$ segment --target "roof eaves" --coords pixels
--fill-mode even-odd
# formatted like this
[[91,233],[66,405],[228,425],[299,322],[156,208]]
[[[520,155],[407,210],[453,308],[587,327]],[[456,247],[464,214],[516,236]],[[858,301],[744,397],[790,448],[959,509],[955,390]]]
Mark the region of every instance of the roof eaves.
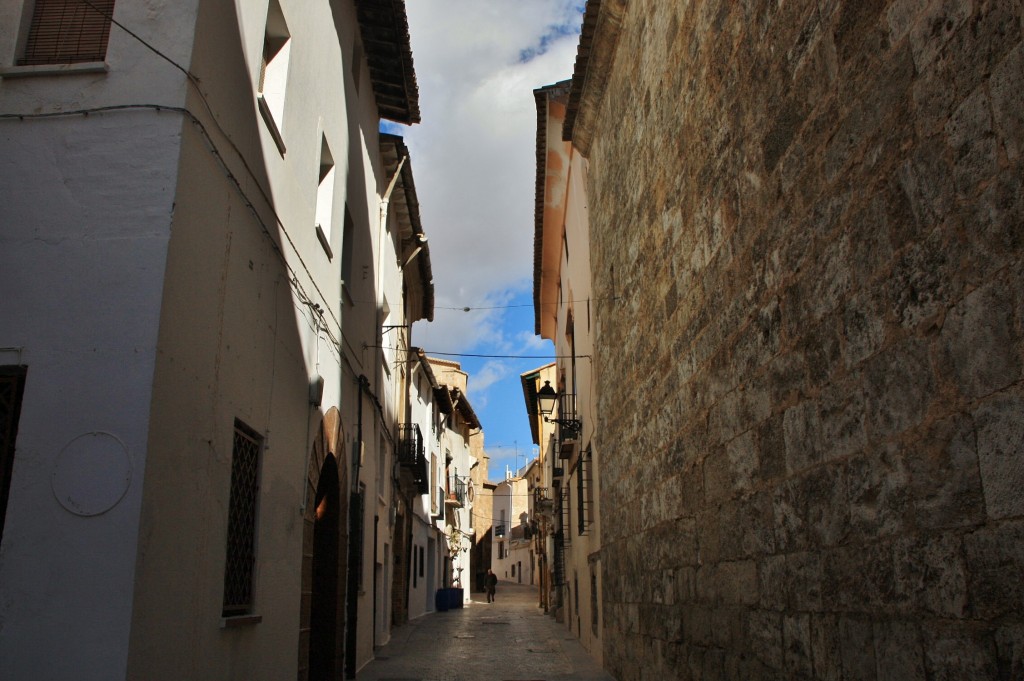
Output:
[[467,396],[456,387],[452,392],[453,401],[455,401],[458,409],[462,415],[464,420],[473,428],[479,429],[482,427],[478,418],[469,401]]
[[369,68],[379,112],[382,118],[408,125],[420,122],[418,87],[413,62],[405,0],[355,0],[357,14],[363,46]]
[[409,151],[401,136],[381,132],[380,139],[381,158],[387,174],[390,178],[396,172],[401,160],[405,158],[400,177],[395,189],[402,199],[392,211],[399,223],[400,237],[395,245],[399,250],[398,256],[401,262],[405,263],[415,256],[414,262],[419,274],[420,304],[419,309],[412,312],[411,322],[423,319],[433,322],[434,308],[434,289],[429,249],[422,225],[419,205]]
[[585,8],[569,98],[563,130],[563,140],[572,141],[585,157],[589,154],[590,138],[590,122],[604,93],[618,41],[623,16],[626,10],[626,0],[588,0]]
[[567,80],[534,90],[537,115],[535,202],[534,267],[533,297],[535,322],[535,335],[541,335],[541,303],[540,294],[542,282],[545,190],[547,173],[547,142],[548,103],[551,97],[565,97],[572,82]]

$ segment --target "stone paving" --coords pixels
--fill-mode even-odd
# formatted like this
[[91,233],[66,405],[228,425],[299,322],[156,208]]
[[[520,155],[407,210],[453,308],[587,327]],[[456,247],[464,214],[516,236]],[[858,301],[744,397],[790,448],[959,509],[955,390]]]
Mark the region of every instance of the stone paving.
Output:
[[460,609],[428,614],[394,630],[389,643],[377,650],[375,659],[358,672],[356,681],[615,681],[591,657],[572,634],[537,607],[536,587],[499,582],[495,604],[487,604],[484,593],[472,593],[473,601]]

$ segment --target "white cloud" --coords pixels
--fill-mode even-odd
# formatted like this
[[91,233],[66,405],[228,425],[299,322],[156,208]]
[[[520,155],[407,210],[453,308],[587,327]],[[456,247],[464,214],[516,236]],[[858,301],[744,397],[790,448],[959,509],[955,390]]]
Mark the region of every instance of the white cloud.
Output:
[[411,0],[407,5],[423,123],[403,131],[411,154],[424,227],[430,242],[437,308],[433,325],[416,324],[413,342],[429,349],[460,352],[486,344],[521,345],[504,336],[502,310],[476,310],[466,313],[441,309],[500,305],[515,292],[529,291],[532,286],[536,118],[533,89],[572,77],[582,5],[576,0]]
[[[415,324],[412,342],[432,353],[465,353],[543,356],[553,352],[552,344],[535,336],[532,302],[536,123],[533,89],[571,78],[583,8],[583,0],[410,0],[406,3],[423,123],[399,130],[409,147],[424,228],[429,240],[435,284],[435,322]],[[531,434],[525,412],[519,374],[550,360],[455,357],[469,373],[469,397],[483,424],[492,460],[491,479],[500,478],[506,462],[513,467],[524,464],[531,452]]]

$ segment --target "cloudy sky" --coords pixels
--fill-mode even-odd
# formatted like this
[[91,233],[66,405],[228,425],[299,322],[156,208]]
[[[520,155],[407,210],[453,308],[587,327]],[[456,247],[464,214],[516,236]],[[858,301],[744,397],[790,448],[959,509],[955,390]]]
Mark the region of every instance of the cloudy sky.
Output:
[[506,465],[513,469],[529,461],[533,448],[518,375],[550,361],[553,346],[535,336],[532,297],[536,116],[533,89],[572,77],[584,0],[408,0],[407,7],[415,68],[419,87],[422,123],[413,127],[388,126],[388,130],[403,135],[409,147],[424,228],[429,240],[436,295],[435,322],[415,324],[412,342],[430,353],[527,356],[531,359],[457,356],[469,376],[469,398],[483,425],[492,481],[503,476]]

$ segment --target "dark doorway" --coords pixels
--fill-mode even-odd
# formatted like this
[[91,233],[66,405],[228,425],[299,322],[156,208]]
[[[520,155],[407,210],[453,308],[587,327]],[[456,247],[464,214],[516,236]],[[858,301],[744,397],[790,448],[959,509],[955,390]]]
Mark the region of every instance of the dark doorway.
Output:
[[328,454],[323,464],[315,496],[312,574],[312,588],[310,614],[309,681],[323,681],[335,677],[334,668],[337,626],[337,613],[340,501],[338,468],[334,456]]
[[14,462],[15,446],[26,374],[26,366],[0,366],[0,539],[2,539],[5,515]]

